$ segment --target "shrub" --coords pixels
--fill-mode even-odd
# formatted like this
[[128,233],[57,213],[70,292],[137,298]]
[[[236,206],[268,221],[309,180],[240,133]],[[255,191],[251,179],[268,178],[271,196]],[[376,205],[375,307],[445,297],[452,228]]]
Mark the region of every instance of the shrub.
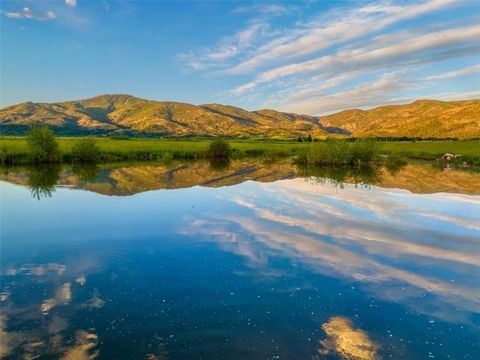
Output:
[[90,138],[82,138],[75,143],[72,148],[72,154],[73,160],[77,162],[88,163],[94,163],[98,161],[100,156],[100,150],[96,143],[94,139]]
[[367,141],[356,142],[351,144],[351,151],[352,161],[358,163],[369,163],[374,162],[378,160],[379,150],[378,142],[374,140],[365,140]]
[[42,127],[32,126],[28,134],[27,139],[28,150],[29,154],[34,162],[56,162],[60,160],[60,155],[59,146],[57,141],[52,131],[46,127]]
[[206,153],[207,158],[212,159],[227,159],[229,158],[231,153],[231,149],[229,143],[225,141],[221,140],[215,140],[210,143]]
[[312,144],[309,151],[307,155],[307,162],[311,164],[321,165],[324,164],[333,164],[342,165],[350,163],[351,159],[351,154],[349,144],[348,142],[341,140],[329,140],[325,142],[319,142]]

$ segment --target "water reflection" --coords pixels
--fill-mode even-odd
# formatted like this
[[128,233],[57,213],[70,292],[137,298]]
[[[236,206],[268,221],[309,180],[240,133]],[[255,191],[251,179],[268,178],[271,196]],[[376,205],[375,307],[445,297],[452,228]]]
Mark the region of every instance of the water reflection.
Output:
[[[4,295],[1,299],[2,303],[0,318],[0,358],[5,359],[31,359],[42,358],[48,354],[48,358],[77,359],[95,359],[99,356],[98,343],[98,337],[90,328],[79,330],[71,324],[76,311],[83,309],[99,309],[104,305],[104,301],[99,297],[98,291],[94,289],[90,300],[77,302],[83,291],[78,287],[85,285],[85,276],[77,277],[76,285],[69,281],[72,275],[65,264],[49,263],[47,264],[24,264],[17,267],[8,266],[2,269],[2,290]],[[79,262],[70,264],[75,269],[80,270]],[[71,302],[75,302],[73,308]]]
[[342,277],[365,284],[377,297],[403,303],[429,315],[447,320],[472,323],[474,319],[469,319],[469,312],[480,312],[480,279],[476,278],[474,287],[465,286],[465,282],[472,275],[480,272],[480,233],[478,225],[480,221],[480,198],[460,195],[451,196],[435,195],[416,197],[405,191],[379,189],[363,190],[349,184],[340,192],[335,185],[318,186],[297,179],[262,187],[261,196],[259,192],[229,192],[228,198],[248,212],[244,215],[214,214],[194,221],[186,233],[201,238],[219,242],[224,249],[245,257],[254,268],[269,267],[276,256],[287,257],[319,273]]
[[33,197],[39,200],[43,197],[52,197],[52,193],[55,191],[55,187],[59,180],[60,176],[61,166],[58,164],[46,164],[42,165],[31,166],[27,170],[27,183],[31,191]]
[[385,163],[385,167],[389,172],[393,176],[397,174],[402,169],[406,167],[408,163],[404,158],[398,155],[394,154],[388,157],[386,162]]
[[325,340],[320,341],[321,347],[319,350],[319,354],[323,355],[336,354],[345,359],[372,360],[378,359],[379,344],[372,341],[364,330],[354,328],[351,320],[344,317],[336,316],[338,317],[333,317],[326,323],[321,326],[327,336]]
[[51,196],[57,185],[83,189],[107,195],[131,195],[149,190],[183,188],[195,186],[218,187],[235,185],[251,180],[267,183],[285,179],[292,179],[298,177],[306,178],[310,183],[335,185],[342,189],[344,184],[350,183],[362,186],[374,185],[391,188],[402,188],[417,193],[449,192],[473,194],[480,194],[480,172],[452,169],[448,171],[428,164],[408,164],[401,158],[393,157],[383,166],[337,167],[318,167],[298,166],[289,161],[280,161],[236,160],[228,162],[192,162],[182,163],[171,161],[161,163],[125,164],[106,166],[98,166],[94,165],[69,167],[47,166],[28,168],[4,168],[0,179],[31,187],[33,196],[38,198]]
[[211,170],[216,172],[228,170],[229,166],[230,166],[231,162],[228,158],[226,159],[218,158],[214,158],[209,160],[209,165]]
[[74,164],[72,167],[72,171],[75,176],[81,181],[86,183],[90,183],[95,182],[96,179],[101,170],[99,166],[95,164]]
[[325,166],[321,167],[299,167],[299,175],[308,179],[311,183],[322,184],[332,184],[343,188],[345,183],[352,183],[361,186],[366,186],[378,183],[382,177],[382,167],[378,166]]
[[[93,182],[82,181],[68,168],[62,170],[58,184],[86,189],[90,192],[58,187],[52,201],[34,201],[26,188],[2,182],[2,268],[0,329],[2,358],[110,358],[171,359],[200,358],[256,359],[277,358],[300,359],[453,358],[479,359],[480,278],[480,196],[455,193],[415,194],[398,186],[421,191],[438,188],[475,190],[477,175],[459,171],[454,177],[409,163],[392,176],[389,170],[344,169],[303,172],[289,163],[232,162],[228,168],[212,172],[209,163],[163,164],[100,169]],[[21,171],[8,173],[9,182],[28,185],[27,174]],[[387,186],[358,186],[372,179]],[[154,188],[181,190],[139,192]],[[101,196],[97,194],[134,195],[126,197]],[[29,219],[29,227],[24,226],[23,219]],[[424,172],[425,179],[415,179]]]

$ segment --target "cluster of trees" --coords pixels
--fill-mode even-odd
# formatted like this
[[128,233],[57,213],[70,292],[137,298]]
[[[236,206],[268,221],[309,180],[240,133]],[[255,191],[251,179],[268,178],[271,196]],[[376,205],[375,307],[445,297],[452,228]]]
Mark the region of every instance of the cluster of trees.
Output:
[[312,138],[312,137],[310,134],[306,137],[301,137],[299,136],[297,140],[297,142],[317,142],[320,140],[317,138]]
[[[53,132],[45,126],[40,127],[33,125],[30,130],[27,137],[27,144],[30,157],[33,162],[38,163],[54,163],[62,161],[62,157],[59,144]],[[81,138],[72,146],[71,153],[72,161],[82,163],[96,163],[100,158],[100,150],[93,138]]]

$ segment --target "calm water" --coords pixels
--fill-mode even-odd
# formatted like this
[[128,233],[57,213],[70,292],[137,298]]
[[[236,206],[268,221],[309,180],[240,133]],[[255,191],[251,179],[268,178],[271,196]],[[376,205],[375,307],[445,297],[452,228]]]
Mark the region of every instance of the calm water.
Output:
[[263,164],[246,162],[213,169],[203,163],[118,167],[79,171],[75,169],[11,170],[1,177],[1,274],[0,357],[8,359],[32,358],[105,359],[480,359],[480,174],[457,171],[445,171],[419,165],[355,174],[336,170],[312,177],[288,164]]

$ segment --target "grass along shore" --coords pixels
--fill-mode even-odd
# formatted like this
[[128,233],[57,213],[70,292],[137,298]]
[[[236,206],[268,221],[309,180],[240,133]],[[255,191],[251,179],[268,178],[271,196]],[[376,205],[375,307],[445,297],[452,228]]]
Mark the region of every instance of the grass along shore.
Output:
[[[137,138],[127,139],[94,138],[100,152],[99,157],[99,162],[132,161],[137,161],[167,159],[198,159],[206,157],[207,150],[212,140],[141,139]],[[480,165],[480,141],[475,140],[467,141],[426,141],[408,142],[404,141],[388,142],[377,142],[378,152],[385,155],[392,154],[409,158],[428,159],[438,159],[446,152],[461,156],[456,160],[475,165]],[[316,147],[322,146],[323,141],[310,143],[305,142],[236,140],[227,141],[232,149],[231,158],[252,157],[256,156],[277,158],[284,157],[304,157]],[[26,137],[0,137],[0,153],[3,164],[21,164],[30,162]],[[70,138],[57,138],[62,162],[72,162],[72,148],[80,138]],[[352,144],[362,143],[358,141]]]

